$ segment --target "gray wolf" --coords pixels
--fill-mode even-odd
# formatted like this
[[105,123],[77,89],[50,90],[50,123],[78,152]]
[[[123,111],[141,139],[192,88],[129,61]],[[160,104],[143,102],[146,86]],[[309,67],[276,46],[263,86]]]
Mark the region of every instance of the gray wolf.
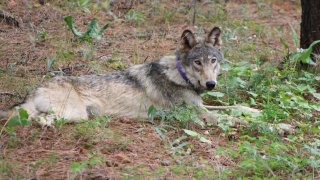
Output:
[[212,90],[217,84],[217,79],[219,72],[220,65],[223,60],[223,54],[220,49],[221,43],[221,29],[218,27],[214,27],[203,37],[196,37],[192,31],[188,30],[182,32],[180,45],[177,49],[176,54],[172,56],[164,56],[158,61],[133,66],[123,71],[116,71],[104,74],[96,75],[88,75],[77,77],[56,77],[42,85],[29,95],[26,100],[20,107],[25,109],[29,114],[29,118],[38,120],[41,125],[51,125],[54,119],[58,119],[62,118],[69,122],[78,122],[84,119],[88,119],[93,115],[102,115],[107,114],[132,118],[147,118],[147,114],[148,108],[152,105],[158,108],[169,108],[180,103],[189,103],[201,107],[203,106],[200,94],[207,90]]

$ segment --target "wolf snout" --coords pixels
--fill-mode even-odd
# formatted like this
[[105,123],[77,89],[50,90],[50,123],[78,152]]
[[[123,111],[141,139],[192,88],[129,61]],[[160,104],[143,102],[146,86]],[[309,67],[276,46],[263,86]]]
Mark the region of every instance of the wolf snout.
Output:
[[206,84],[207,90],[211,90],[214,89],[214,88],[216,84],[216,82],[214,81],[207,81]]

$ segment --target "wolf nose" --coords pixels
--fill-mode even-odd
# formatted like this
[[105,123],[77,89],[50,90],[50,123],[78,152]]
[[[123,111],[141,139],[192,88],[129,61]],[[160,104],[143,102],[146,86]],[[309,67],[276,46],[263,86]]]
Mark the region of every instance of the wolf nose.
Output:
[[206,84],[207,89],[210,90],[214,89],[214,88],[216,84],[216,82],[214,81],[207,81]]

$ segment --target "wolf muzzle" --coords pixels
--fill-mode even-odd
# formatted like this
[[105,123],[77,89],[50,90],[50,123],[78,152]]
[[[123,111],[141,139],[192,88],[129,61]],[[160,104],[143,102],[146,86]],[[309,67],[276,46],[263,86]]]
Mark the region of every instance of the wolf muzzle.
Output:
[[207,81],[206,84],[207,90],[211,90],[214,89],[214,88],[216,84],[216,82],[214,81]]

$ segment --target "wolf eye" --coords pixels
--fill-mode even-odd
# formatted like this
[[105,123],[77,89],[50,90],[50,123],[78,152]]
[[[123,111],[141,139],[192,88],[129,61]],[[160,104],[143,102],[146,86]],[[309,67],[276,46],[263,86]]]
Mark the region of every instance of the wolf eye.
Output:
[[201,65],[201,61],[199,60],[195,60],[194,62],[198,65],[200,66]]
[[211,63],[215,63],[217,59],[216,57],[215,57],[211,59]]

